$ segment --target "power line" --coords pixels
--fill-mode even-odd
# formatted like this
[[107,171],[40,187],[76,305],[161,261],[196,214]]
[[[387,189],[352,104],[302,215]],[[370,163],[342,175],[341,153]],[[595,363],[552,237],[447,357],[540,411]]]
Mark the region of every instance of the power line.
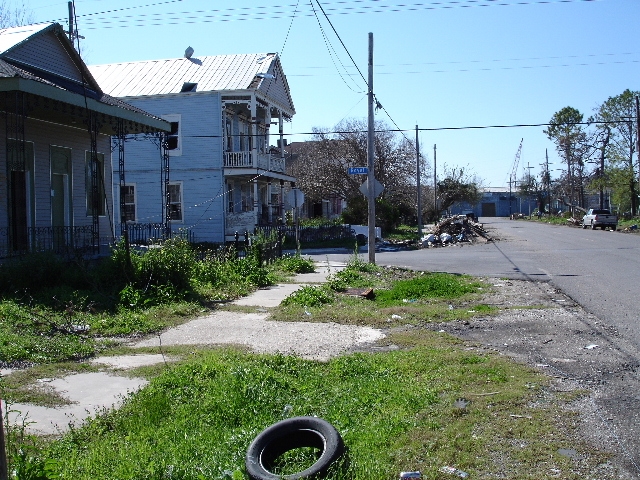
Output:
[[[181,2],[183,0],[168,0],[168,1],[85,14],[78,16],[83,20],[86,30],[151,26],[238,21],[283,19],[294,16],[313,17],[313,12],[291,12],[292,5],[257,6],[247,7],[144,14],[121,16],[120,12],[136,9],[156,7],[162,5]],[[457,0],[381,5],[379,0],[354,0],[336,2],[326,5],[338,5],[334,7],[325,9],[327,15],[341,15],[386,13],[463,8],[507,6],[542,5],[574,3],[592,3],[598,0],[526,0],[509,2],[509,0]],[[67,19],[49,20],[59,22]],[[356,6],[347,6],[351,4],[361,4]]]
[[[516,128],[559,126],[559,124],[551,123],[532,123],[526,124],[521,124],[489,125],[469,126],[447,127],[435,127],[419,128],[418,131],[447,131],[491,129]],[[560,124],[564,126],[585,125],[598,125],[628,123],[628,116],[624,119],[620,120],[603,121],[581,122]],[[379,129],[374,131],[378,133],[396,132],[398,133],[407,132],[415,132],[415,127],[406,129],[402,129],[396,125],[396,129]],[[348,131],[337,130],[333,131],[323,131],[322,134],[341,134],[364,133],[368,130],[350,130]],[[182,135],[186,138],[222,138],[226,135],[218,134],[220,135]],[[291,133],[283,133],[283,136],[314,135],[319,132],[293,132]],[[631,120],[636,119],[633,116]]]

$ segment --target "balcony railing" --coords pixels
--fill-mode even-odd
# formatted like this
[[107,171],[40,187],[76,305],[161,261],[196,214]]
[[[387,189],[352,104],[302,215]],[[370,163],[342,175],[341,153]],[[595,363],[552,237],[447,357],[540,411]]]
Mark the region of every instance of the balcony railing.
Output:
[[285,173],[285,162],[280,156],[273,155],[266,153],[257,153],[257,162],[252,151],[240,151],[238,152],[224,152],[224,168],[257,168],[278,173]]

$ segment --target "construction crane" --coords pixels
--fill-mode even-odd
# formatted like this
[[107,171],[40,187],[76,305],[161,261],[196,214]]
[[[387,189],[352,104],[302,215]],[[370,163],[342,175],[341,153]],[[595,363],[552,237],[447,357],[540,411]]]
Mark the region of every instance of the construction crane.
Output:
[[509,183],[509,207],[510,219],[512,214],[512,191],[511,186],[516,183],[517,173],[522,147],[523,142],[523,138],[522,138],[519,145],[517,152],[515,156]]

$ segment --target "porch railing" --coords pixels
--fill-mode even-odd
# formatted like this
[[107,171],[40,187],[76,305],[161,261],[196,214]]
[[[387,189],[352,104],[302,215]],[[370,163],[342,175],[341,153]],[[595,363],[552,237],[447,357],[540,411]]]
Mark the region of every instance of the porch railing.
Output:
[[274,172],[281,173],[285,173],[285,161],[279,156],[273,156],[267,153],[257,153],[257,162],[251,151],[241,151],[237,152],[224,152],[224,168],[258,168]]
[[[132,223],[127,225],[127,230],[130,244],[139,245],[149,245],[155,241],[162,240],[169,238],[183,238],[191,243],[195,242],[195,236],[192,230],[188,230],[177,228],[172,228],[168,235],[165,225],[161,223]],[[116,232],[122,232],[121,224],[116,224]]]
[[[91,254],[100,245],[93,245],[92,226],[75,226],[73,227],[24,227],[17,230],[11,230],[6,227],[0,228],[0,257],[7,257],[39,252],[51,252],[59,254],[79,253],[84,254]],[[99,243],[108,242],[108,239],[99,239]]]

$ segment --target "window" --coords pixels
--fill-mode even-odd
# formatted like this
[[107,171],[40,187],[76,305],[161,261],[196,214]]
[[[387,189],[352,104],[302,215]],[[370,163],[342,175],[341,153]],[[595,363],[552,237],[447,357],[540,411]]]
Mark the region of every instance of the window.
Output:
[[254,209],[253,201],[252,188],[252,184],[243,184],[241,187],[241,203],[243,212],[248,212]]
[[169,201],[169,216],[170,220],[175,221],[183,221],[182,196],[182,183],[174,183],[168,185]]
[[122,187],[121,195],[123,196],[123,214],[125,222],[136,222],[136,206],[135,185],[126,185]]
[[169,155],[174,156],[178,156],[182,154],[182,148],[181,135],[182,133],[181,116],[180,114],[172,114],[168,115],[163,115],[162,118],[170,123],[171,127],[171,131],[167,135],[167,150],[169,151]]
[[230,152],[233,151],[233,142],[232,127],[232,123],[231,118],[227,117],[225,122],[226,138],[226,151]]
[[227,183],[227,195],[228,213],[234,213],[234,209],[233,190],[233,184],[231,183]]
[[[99,216],[104,216],[106,203],[104,179],[104,154],[96,153],[95,164],[92,160],[92,156],[90,151],[86,151],[85,158],[85,180],[86,202],[86,216],[93,216],[95,214]],[[94,165],[96,169],[96,184],[97,188],[96,195],[94,198],[93,185],[93,181]]]

